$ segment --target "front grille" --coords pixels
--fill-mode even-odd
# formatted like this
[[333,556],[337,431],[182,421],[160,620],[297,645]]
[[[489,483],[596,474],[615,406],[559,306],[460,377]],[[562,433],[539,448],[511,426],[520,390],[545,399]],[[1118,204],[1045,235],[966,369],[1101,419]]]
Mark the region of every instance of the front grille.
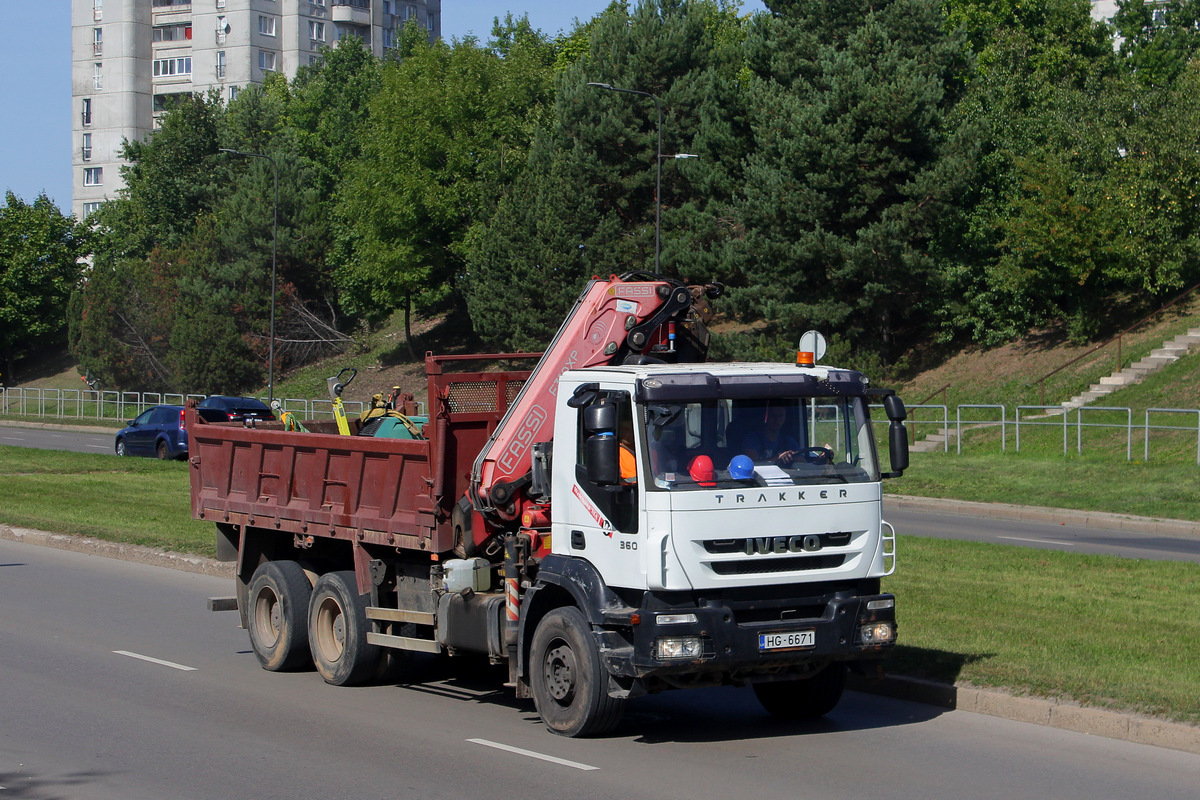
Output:
[[[709,540],[704,541],[703,545],[707,553],[717,555],[747,552],[747,540],[753,542],[755,537],[748,538]],[[850,544],[852,532],[831,532],[829,533],[815,534],[820,541],[822,547],[841,547]],[[751,554],[756,553],[751,546]]]
[[715,562],[710,564],[711,569],[718,575],[749,575],[811,570],[834,569],[843,565],[845,561],[845,555],[835,555],[760,558]]

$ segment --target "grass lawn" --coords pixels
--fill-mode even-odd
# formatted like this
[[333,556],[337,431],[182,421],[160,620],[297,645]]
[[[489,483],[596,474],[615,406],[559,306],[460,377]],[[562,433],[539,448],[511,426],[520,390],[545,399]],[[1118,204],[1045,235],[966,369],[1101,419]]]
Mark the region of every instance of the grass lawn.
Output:
[[[888,664],[892,672],[946,681],[963,680],[973,684],[1158,715],[1190,723],[1200,723],[1200,565],[1127,559],[901,536],[897,574],[885,580],[885,589],[897,594],[901,643]],[[190,518],[188,470],[186,463],[0,446],[0,523],[213,556],[214,526]],[[1200,519],[1189,505],[1197,495],[1197,470],[1168,465],[1134,465],[1029,457],[916,455],[911,472],[884,485],[891,492]]]

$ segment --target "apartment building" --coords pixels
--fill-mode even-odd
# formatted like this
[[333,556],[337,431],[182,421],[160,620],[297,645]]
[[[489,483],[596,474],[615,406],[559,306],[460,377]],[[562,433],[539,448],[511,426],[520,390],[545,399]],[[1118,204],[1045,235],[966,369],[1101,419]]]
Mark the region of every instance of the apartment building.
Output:
[[392,45],[404,24],[421,25],[431,38],[440,36],[440,0],[72,0],[73,184],[73,213],[81,219],[122,188],[119,154],[123,139],[138,140],[152,131],[174,95],[218,89],[225,99],[232,99],[243,86],[262,82],[268,73],[279,71],[291,79],[299,67],[318,60],[321,49],[347,37],[356,37],[380,57]]

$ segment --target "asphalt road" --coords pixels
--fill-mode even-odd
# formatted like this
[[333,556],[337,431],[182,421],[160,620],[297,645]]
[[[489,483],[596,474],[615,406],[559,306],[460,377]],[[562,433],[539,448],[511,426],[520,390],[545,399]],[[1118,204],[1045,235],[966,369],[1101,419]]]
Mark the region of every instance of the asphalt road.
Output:
[[803,725],[774,722],[760,710],[748,689],[678,692],[636,700],[615,736],[597,740],[568,740],[546,733],[529,703],[513,699],[496,673],[471,662],[425,660],[411,684],[362,688],[327,687],[315,673],[273,674],[261,671],[233,614],[206,612],[205,597],[230,593],[225,580],[0,540],[0,796],[14,798],[259,798],[605,798],[923,798],[1178,798],[1194,796],[1200,756],[983,716],[851,693],[826,721]]
[[63,450],[75,452],[102,453],[114,454],[116,428],[107,434],[74,429],[60,430],[45,428],[28,428],[11,425],[0,425],[0,445],[20,446],[41,449]]
[[986,542],[1090,554],[1113,555],[1132,558],[1200,562],[1200,537],[1160,535],[1077,525],[985,518],[963,514],[935,513],[890,507],[885,496],[884,515],[900,534]]

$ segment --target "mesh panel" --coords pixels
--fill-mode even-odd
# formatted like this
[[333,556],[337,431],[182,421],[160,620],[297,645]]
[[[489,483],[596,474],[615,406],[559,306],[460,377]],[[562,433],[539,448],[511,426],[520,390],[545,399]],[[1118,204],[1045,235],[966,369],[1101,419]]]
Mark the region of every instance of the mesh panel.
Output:
[[516,398],[525,382],[524,380],[515,381],[509,381],[506,386],[506,405],[510,406]]
[[451,413],[468,413],[491,412],[496,411],[496,384],[492,382],[462,382],[450,384],[448,392],[448,404]]

